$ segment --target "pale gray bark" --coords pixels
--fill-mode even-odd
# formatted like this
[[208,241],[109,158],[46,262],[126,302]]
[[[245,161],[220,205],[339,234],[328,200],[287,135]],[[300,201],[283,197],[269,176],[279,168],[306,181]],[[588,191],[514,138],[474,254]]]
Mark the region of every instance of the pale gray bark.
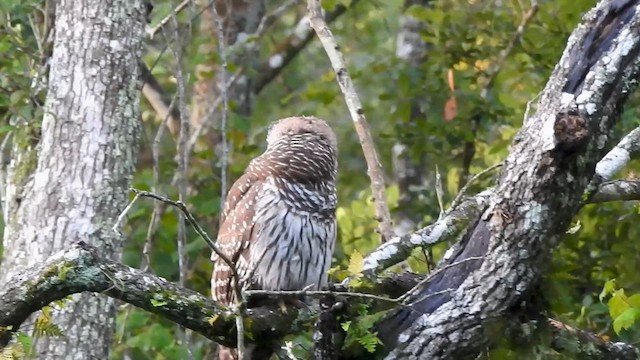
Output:
[[[129,184],[135,168],[139,127],[139,97],[138,64],[146,13],[142,0],[80,1],[63,0],[57,3],[54,48],[50,63],[49,88],[41,127],[30,123],[19,129],[14,141],[12,161],[8,170],[5,212],[4,255],[0,280],[1,285],[22,270],[43,260],[80,239],[92,238],[102,254],[110,258],[119,258],[123,240],[111,229],[119,212],[126,204]],[[62,310],[55,313],[53,321],[65,332],[66,337],[38,339],[35,344],[37,357],[51,359],[106,359],[111,341],[115,308],[113,300],[93,294],[83,294],[66,302]],[[39,136],[39,142],[32,141],[34,136]]]
[[596,173],[604,182],[612,179],[614,175],[623,169],[627,165],[630,160],[638,158],[640,155],[640,128],[636,128],[624,137],[617,146],[610,150],[607,154],[598,164],[596,168]]

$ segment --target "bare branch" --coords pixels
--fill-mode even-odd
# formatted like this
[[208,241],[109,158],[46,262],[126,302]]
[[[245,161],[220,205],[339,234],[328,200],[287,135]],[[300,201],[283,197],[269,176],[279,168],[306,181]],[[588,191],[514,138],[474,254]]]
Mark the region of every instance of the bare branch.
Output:
[[138,194],[135,194],[134,198],[130,201],[128,205],[125,207],[119,215],[115,223],[112,228],[113,231],[120,235],[121,235],[119,228],[120,228],[121,224],[124,220],[125,217],[137,200],[138,200],[139,196]]
[[191,1],[192,0],[184,0],[179,4],[178,4],[174,10],[170,14],[165,17],[154,27],[146,30],[147,36],[151,39],[161,30],[167,25],[172,18],[186,8]]
[[[279,51],[269,57],[265,63],[258,67],[258,75],[254,82],[253,93],[258,94],[279,75],[284,68],[299,55],[306,46],[313,40],[314,36],[312,29],[305,28],[307,19],[305,16],[293,29],[290,36],[280,43],[275,46]],[[335,9],[326,15],[326,22],[330,23],[345,13],[348,8],[341,4],[338,4]],[[359,0],[352,0],[349,8],[353,8]]]
[[185,216],[188,222],[193,226],[195,231],[220,258],[234,271],[236,270],[230,259],[220,251],[213,240],[208,234],[199,224],[183,202],[179,201],[175,201],[163,196],[147,191],[132,188],[129,190],[142,197],[148,197],[166,203],[179,209]]
[[622,140],[599,161],[596,167],[596,174],[600,176],[604,181],[611,180],[613,176],[623,169],[631,159],[639,158],[640,154],[640,127],[638,127],[625,136]]
[[416,232],[396,237],[381,245],[364,259],[363,274],[370,279],[383,270],[404,260],[410,255],[412,250],[419,247],[430,246],[448,240],[454,239],[467,228],[467,226],[479,216],[481,212],[488,204],[489,199],[492,193],[492,188],[463,201],[453,210],[449,209],[442,218],[430,225]]
[[393,237],[393,232],[390,214],[386,201],[385,190],[385,183],[382,170],[362,105],[354,85],[348,73],[345,61],[337,43],[323,17],[319,0],[308,0],[308,9],[311,26],[315,31],[329,58],[336,75],[336,79],[343,94],[361,144],[368,168],[368,174],[371,180],[371,187],[376,213],[379,223],[379,230],[383,242],[387,241]]
[[503,165],[502,162],[493,165],[483,170],[476,174],[470,179],[467,182],[460,190],[452,202],[450,206],[450,211],[456,208],[463,198],[465,193],[467,192],[469,188],[474,182],[487,173]]
[[635,179],[633,180],[619,180],[607,182],[600,185],[594,195],[589,199],[589,203],[600,203],[616,201],[623,201],[640,200],[640,180]]
[[[227,181],[227,174],[228,146],[226,132],[228,110],[228,88],[226,82],[228,67],[226,56],[225,42],[224,37],[224,27],[222,19],[218,13],[215,4],[211,8],[212,15],[217,27],[218,45],[219,55],[221,59],[221,63],[222,69],[219,74],[219,78],[220,96],[222,100],[221,128],[222,138],[221,171],[221,204],[224,204],[226,195]],[[244,336],[244,327],[243,316],[246,305],[244,294],[238,284],[238,279],[237,272],[234,265],[229,265],[233,270],[233,278],[236,308],[236,326],[238,330],[237,335],[237,357],[241,360],[245,359],[246,350]]]

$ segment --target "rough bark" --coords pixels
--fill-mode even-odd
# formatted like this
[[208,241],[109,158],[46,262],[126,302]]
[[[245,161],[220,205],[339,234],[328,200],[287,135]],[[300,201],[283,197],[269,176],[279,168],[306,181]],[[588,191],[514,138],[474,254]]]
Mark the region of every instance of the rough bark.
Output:
[[[640,18],[636,1],[604,0],[585,16],[568,41],[567,47],[542,94],[536,113],[527,119],[515,139],[488,207],[459,252],[443,263],[450,264],[471,257],[484,256],[484,260],[446,269],[426,284],[411,300],[417,302],[411,311],[401,309],[385,323],[387,344],[392,346],[388,358],[419,358],[442,359],[473,357],[491,343],[488,334],[491,327],[503,328],[505,324],[497,319],[503,318],[526,297],[536,283],[552,250],[556,246],[583,202],[582,196],[594,174],[596,163],[604,155],[611,128],[619,118],[623,104],[633,87],[640,68]],[[448,289],[444,294],[421,300],[425,295]]]
[[[0,279],[2,284],[27,267],[40,262],[79,239],[90,237],[105,256],[119,258],[123,242],[111,228],[119,212],[126,204],[130,178],[135,168],[139,121],[139,98],[138,63],[146,14],[143,1],[59,1],[56,7],[55,41],[50,65],[49,88],[41,127],[31,124],[20,130],[14,142],[12,160],[8,172],[5,212],[4,254]],[[72,359],[107,358],[112,332],[115,307],[113,300],[91,294],[84,294],[76,297],[54,315],[54,320],[66,333],[65,338],[42,338],[35,342],[36,354],[43,357]],[[40,137],[36,145],[33,136]]]

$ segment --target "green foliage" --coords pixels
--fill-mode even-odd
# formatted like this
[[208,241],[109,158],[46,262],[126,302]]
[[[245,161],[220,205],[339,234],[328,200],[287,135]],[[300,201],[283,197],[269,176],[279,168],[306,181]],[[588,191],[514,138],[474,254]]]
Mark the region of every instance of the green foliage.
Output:
[[359,305],[357,310],[358,314],[350,320],[341,323],[341,327],[347,334],[343,347],[351,352],[357,352],[355,348],[360,347],[369,353],[374,353],[378,347],[382,344],[376,332],[372,332],[372,328],[376,321],[382,317],[383,313],[381,312],[370,314],[367,305]]
[[[348,206],[339,206],[336,212],[339,232],[339,243],[341,246],[338,256],[348,257],[357,252],[364,254],[368,253],[377,247],[380,242],[380,235],[376,231],[378,224],[375,213],[375,209],[371,195],[369,190],[360,191],[358,198],[350,202]],[[397,186],[391,186],[386,190],[387,200],[390,210],[394,210],[398,205],[399,192]]]
[[36,338],[43,336],[48,336],[57,337],[64,336],[64,332],[57,324],[53,323],[52,318],[51,312],[52,308],[50,306],[46,306],[41,309],[41,314],[36,318],[35,323],[33,335]]
[[630,329],[640,318],[640,294],[636,294],[631,296],[626,296],[624,288],[616,289],[615,278],[606,282],[600,295],[600,299],[601,301],[608,296],[610,297],[607,303],[609,314],[613,320],[613,329],[616,334],[620,334],[622,330]]

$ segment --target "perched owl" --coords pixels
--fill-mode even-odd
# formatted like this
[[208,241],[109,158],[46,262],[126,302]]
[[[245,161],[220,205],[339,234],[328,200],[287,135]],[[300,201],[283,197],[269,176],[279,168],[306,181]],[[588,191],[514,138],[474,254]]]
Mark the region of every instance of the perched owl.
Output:
[[[336,207],[337,199],[335,185],[337,169],[337,145],[336,136],[326,122],[314,117],[290,117],[278,121],[271,125],[267,137],[267,147],[264,153],[252,160],[243,175],[234,183],[227,196],[221,216],[217,244],[221,251],[235,264],[239,278],[237,283],[244,289],[286,290],[319,289],[325,285],[336,239]],[[213,252],[212,259],[215,263],[211,283],[213,299],[225,304],[233,304],[234,297],[232,272],[226,263]]]

